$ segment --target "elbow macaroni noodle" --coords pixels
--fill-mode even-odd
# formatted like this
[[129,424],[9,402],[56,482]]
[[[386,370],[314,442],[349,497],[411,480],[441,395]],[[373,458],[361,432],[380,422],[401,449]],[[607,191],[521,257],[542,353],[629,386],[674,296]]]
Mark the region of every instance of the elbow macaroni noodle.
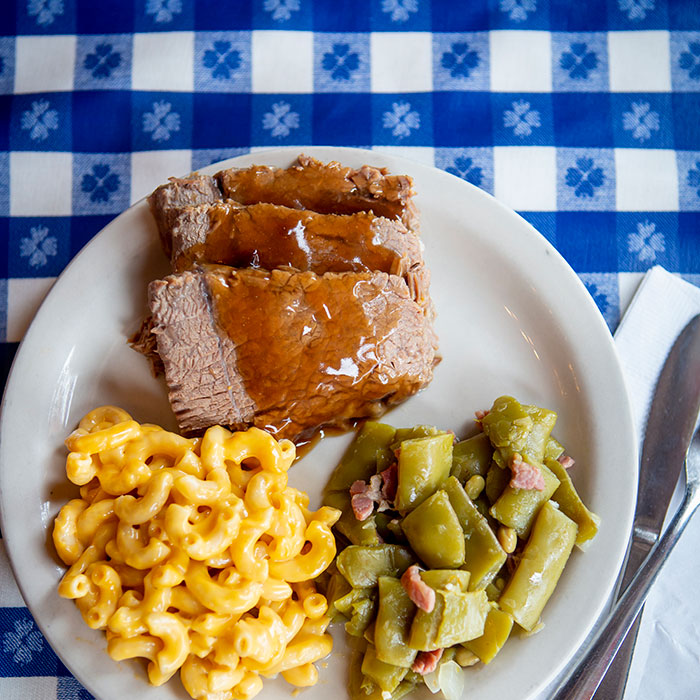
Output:
[[68,501],[55,520],[53,539],[59,556],[69,568],[58,587],[60,596],[74,599],[88,627],[106,631],[108,652],[114,660],[142,657],[147,660],[149,681],[161,686],[179,670],[184,687],[194,699],[247,700],[262,690],[262,678],[279,674],[295,687],[314,685],[319,678],[314,663],[331,652],[326,600],[312,581],[332,563],[336,549],[331,529],[341,512],[327,507],[309,512],[307,495],[287,485],[287,472],[295,457],[295,445],[254,428],[236,434],[216,425],[201,438],[187,439],[154,425],[138,424],[123,410],[106,405],[87,414],[68,439],[67,477],[80,487],[81,498]]

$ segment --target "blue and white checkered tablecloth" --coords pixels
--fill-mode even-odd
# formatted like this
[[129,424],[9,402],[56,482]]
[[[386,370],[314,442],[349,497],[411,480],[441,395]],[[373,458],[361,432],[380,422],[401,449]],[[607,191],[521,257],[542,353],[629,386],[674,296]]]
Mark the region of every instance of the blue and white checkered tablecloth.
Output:
[[[584,281],[613,331],[641,274],[656,263],[700,285],[700,4],[693,0],[249,0],[0,0],[0,375],[4,382],[11,359],[40,301],[67,263],[108,221],[167,178],[231,156],[273,146],[315,144],[364,147],[399,154],[443,168],[479,186],[521,213],[554,244]],[[16,589],[0,538],[0,698],[89,698],[44,640]],[[700,676],[696,661],[682,672]]]

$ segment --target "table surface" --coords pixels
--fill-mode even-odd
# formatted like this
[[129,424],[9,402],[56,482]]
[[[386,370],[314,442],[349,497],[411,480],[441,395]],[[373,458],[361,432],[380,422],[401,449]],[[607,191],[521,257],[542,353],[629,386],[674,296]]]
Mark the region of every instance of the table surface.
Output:
[[[393,153],[442,168],[486,190],[523,215],[558,249],[584,282],[613,332],[642,273],[657,264],[700,285],[700,9],[697,0],[485,0],[473,3],[450,0],[254,0],[231,3],[209,0],[100,0],[4,0],[0,14],[0,373],[3,383],[16,349],[40,301],[71,258],[110,220],[167,178],[249,151],[280,146],[330,145],[363,147]],[[41,635],[16,589],[0,538],[0,697],[80,699],[90,696],[67,671]]]

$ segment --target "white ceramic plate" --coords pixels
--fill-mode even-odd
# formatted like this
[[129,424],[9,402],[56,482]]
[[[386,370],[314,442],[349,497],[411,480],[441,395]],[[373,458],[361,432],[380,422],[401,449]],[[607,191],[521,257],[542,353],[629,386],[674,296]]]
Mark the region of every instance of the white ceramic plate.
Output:
[[[544,614],[545,629],[533,638],[511,640],[492,665],[467,670],[467,693],[471,700],[502,697],[533,698],[564,667],[604,608],[624,556],[636,495],[636,450],[626,391],[612,340],[603,319],[579,279],[551,245],[525,221],[484,192],[447,173],[406,160],[365,150],[313,147],[303,151],[324,160],[334,159],[355,167],[368,163],[413,176],[418,195],[426,260],[432,270],[432,290],[443,359],[429,388],[389,414],[387,420],[400,427],[427,422],[462,433],[474,431],[473,410],[490,406],[494,398],[508,392],[523,401],[554,408],[560,416],[555,432],[577,462],[572,475],[584,498],[603,519],[600,532],[587,554],[575,551]],[[177,679],[158,689],[146,685],[144,668],[136,662],[114,663],[106,656],[104,635],[87,629],[72,602],[59,598],[55,589],[63,572],[49,543],[53,519],[61,505],[76,491],[65,481],[63,440],[86,411],[103,404],[116,404],[128,410],[136,419],[175,428],[163,383],[151,377],[146,361],[126,345],[125,338],[136,329],[145,311],[146,283],[168,271],[146,203],[142,200],[113,221],[76,257],[54,285],[21,344],[5,392],[0,429],[0,506],[5,542],[24,598],[47,639],[68,667],[95,696],[103,700],[137,697],[162,700],[186,696]],[[324,440],[293,469],[291,483],[309,491],[313,502],[350,438],[346,436]],[[347,655],[341,633],[318,686],[303,692],[307,700],[346,696]],[[299,151],[285,149],[247,155],[205,169],[212,173],[221,168],[261,163],[287,167]],[[290,698],[289,687],[282,680],[267,683],[261,698]]]

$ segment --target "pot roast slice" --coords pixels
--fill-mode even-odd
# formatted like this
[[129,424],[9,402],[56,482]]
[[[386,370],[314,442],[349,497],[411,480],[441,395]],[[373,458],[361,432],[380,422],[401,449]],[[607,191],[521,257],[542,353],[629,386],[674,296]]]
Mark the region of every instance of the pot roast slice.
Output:
[[335,161],[324,163],[308,156],[300,155],[295,164],[286,169],[264,166],[255,166],[245,169],[230,169],[219,172],[216,176],[224,197],[233,199],[243,204],[266,202],[298,209],[307,209],[322,213],[350,214],[360,211],[372,211],[375,215],[401,221],[407,228],[415,231],[419,230],[418,213],[413,199],[414,195],[412,179],[404,175],[389,175],[386,170],[365,165],[358,169],[343,166]]
[[158,187],[148,198],[149,207],[155,220],[163,249],[167,255],[171,256],[171,229],[180,211],[184,207],[217,201],[222,199],[222,195],[214,178],[210,176],[197,173],[193,173],[185,178],[171,177],[168,182]]
[[429,273],[423,262],[420,240],[416,234],[406,229],[401,222],[375,216],[370,212],[360,212],[349,215],[324,214],[265,203],[244,206],[231,199],[182,209],[172,228],[172,268],[177,273],[200,263],[222,264],[238,268],[252,267],[269,270],[281,267],[288,267],[317,273],[355,271],[380,271],[403,277],[411,289],[413,298],[424,306],[429,304]]
[[313,273],[282,270],[239,270],[221,266],[204,266],[152,282],[149,287],[152,329],[164,367],[171,405],[182,431],[191,435],[218,423],[238,430],[253,425],[271,432],[277,439],[306,440],[322,425],[348,427],[351,420],[379,415],[390,405],[401,402],[425,386],[432,379],[437,344],[428,313],[411,298],[406,283],[399,277],[380,272]]

